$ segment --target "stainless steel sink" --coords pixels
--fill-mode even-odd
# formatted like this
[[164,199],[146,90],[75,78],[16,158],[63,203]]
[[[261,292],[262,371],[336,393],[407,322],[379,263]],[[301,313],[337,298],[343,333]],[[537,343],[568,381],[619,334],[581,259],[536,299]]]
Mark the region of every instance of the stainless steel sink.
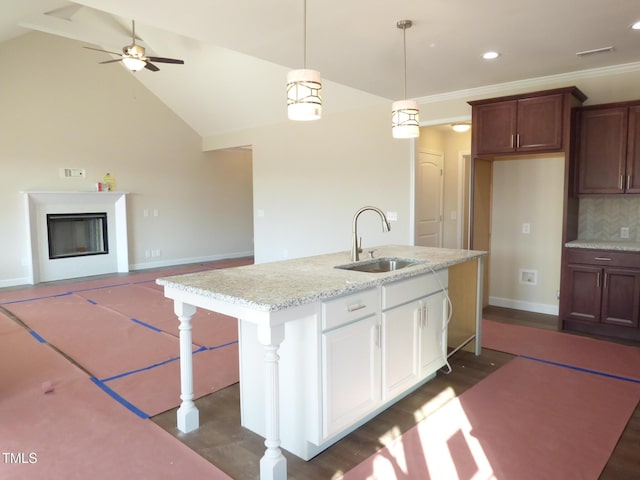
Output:
[[422,262],[416,260],[390,257],[381,257],[383,258],[374,259],[355,263],[336,266],[335,268],[355,271],[375,273],[389,272],[402,269],[411,266],[416,265]]

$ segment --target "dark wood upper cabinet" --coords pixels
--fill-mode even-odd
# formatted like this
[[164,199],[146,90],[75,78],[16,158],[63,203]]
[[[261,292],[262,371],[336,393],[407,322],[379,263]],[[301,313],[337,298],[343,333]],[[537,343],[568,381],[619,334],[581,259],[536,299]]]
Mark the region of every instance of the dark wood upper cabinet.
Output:
[[578,105],[587,98],[575,87],[531,93],[526,95],[514,96],[468,102],[472,107],[472,151],[479,156],[556,152],[567,148],[566,141],[570,127],[569,116],[571,107]]
[[640,104],[618,104],[579,108],[576,115],[577,161],[579,174],[577,194],[611,194],[640,193]]
[[629,106],[628,132],[627,141],[627,193],[640,193],[640,105]]
[[517,101],[507,101],[474,106],[472,116],[472,137],[476,139],[476,153],[480,154],[493,153],[509,153],[515,151],[515,146],[513,132],[516,132],[517,108]]
[[557,94],[522,99],[518,101],[518,112],[516,142],[516,150],[520,152],[558,150],[563,148],[563,95]]
[[578,194],[606,194],[625,193],[625,170],[627,149],[628,107],[605,107],[579,110],[577,114],[578,162],[579,179],[578,184]]

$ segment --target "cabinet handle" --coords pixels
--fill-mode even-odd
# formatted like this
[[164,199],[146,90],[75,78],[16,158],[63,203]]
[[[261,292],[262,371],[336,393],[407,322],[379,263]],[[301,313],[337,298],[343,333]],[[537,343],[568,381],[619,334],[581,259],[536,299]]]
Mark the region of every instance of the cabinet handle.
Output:
[[428,325],[428,311],[426,303],[423,307],[423,313],[424,311],[423,317],[424,321],[423,322],[423,326],[425,329]]
[[628,190],[632,187],[631,186],[632,175],[628,175],[627,178],[627,185],[626,189]]
[[512,133],[511,135],[510,148],[514,148],[514,136]]
[[624,187],[624,175],[621,175],[620,177],[619,188],[622,190]]
[[608,275],[605,271],[604,276],[604,287],[602,288],[607,289],[607,279]]
[[519,132],[516,136],[516,148],[520,148],[520,137]]
[[594,260],[603,261],[611,261],[612,259],[608,257],[595,257]]
[[348,312],[352,312],[366,308],[366,304],[355,304],[353,305],[349,305],[347,308]]
[[601,274],[599,271],[597,275],[597,280],[596,285],[599,289],[600,286],[600,282]]

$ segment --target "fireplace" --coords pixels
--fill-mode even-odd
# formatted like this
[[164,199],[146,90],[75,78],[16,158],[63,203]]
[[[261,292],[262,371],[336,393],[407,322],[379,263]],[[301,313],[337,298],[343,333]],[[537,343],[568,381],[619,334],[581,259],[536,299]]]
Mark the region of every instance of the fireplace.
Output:
[[28,251],[30,255],[28,282],[34,284],[42,282],[129,271],[128,258],[128,246],[126,192],[24,192],[28,243]]
[[93,255],[103,255],[109,253],[108,245],[107,216],[106,212],[99,213],[62,213],[46,214],[49,259],[54,259]]

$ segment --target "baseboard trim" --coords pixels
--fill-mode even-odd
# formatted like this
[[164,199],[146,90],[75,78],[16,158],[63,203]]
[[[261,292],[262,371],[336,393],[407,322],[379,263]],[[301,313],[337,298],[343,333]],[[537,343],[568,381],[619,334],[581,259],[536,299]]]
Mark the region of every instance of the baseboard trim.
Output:
[[28,277],[22,277],[24,278],[6,279],[0,279],[0,288],[27,285],[31,285],[31,279]]
[[129,265],[130,271],[137,270],[142,270],[191,264],[216,261],[230,259],[249,257],[254,255],[254,251],[246,251],[242,252],[233,252],[200,257],[194,257],[174,259],[170,259],[158,261],[132,264]]
[[520,310],[537,313],[553,315],[559,315],[559,305],[544,304],[497,297],[489,297],[489,305]]

